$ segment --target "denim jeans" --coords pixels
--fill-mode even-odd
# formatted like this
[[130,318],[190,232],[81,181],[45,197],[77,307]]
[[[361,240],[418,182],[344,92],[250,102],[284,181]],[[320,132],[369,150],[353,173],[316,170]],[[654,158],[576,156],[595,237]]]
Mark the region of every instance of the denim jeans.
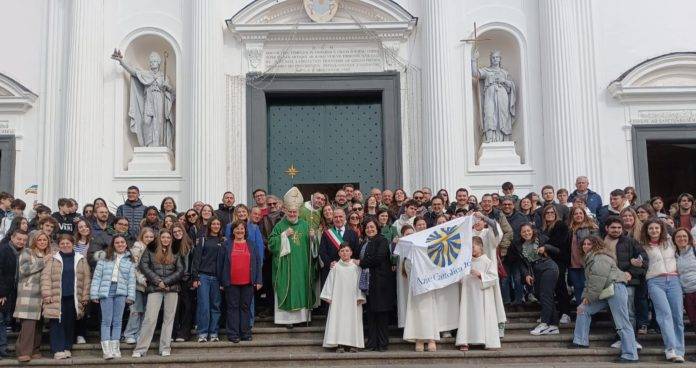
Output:
[[625,284],[621,283],[614,283],[614,296],[605,300],[599,300],[586,305],[580,305],[578,313],[574,333],[573,342],[578,345],[589,346],[589,335],[592,316],[609,306],[614,323],[621,340],[621,357],[630,360],[638,360],[637,347],[634,332],[628,316],[628,296]]
[[511,264],[504,264],[508,272],[508,276],[501,280],[501,293],[504,301],[509,302],[513,305],[518,305],[524,303],[524,283],[522,279],[522,270],[519,264],[515,263]]
[[568,276],[570,284],[573,286],[573,293],[577,306],[582,302],[582,294],[584,290],[585,286],[585,278],[584,269],[580,268],[568,268]]
[[626,286],[627,292],[627,303],[629,318],[631,325],[634,329],[636,328],[635,305],[635,301],[636,287],[632,286]]
[[126,296],[115,296],[117,286],[117,282],[112,282],[110,286],[110,290],[107,298],[100,298],[101,316],[101,341],[106,341],[119,340],[121,331],[122,319],[126,301]]
[[641,285],[636,287],[635,292],[635,299],[634,301],[635,305],[636,323],[638,327],[644,326],[648,326],[650,322],[649,309],[649,300],[646,281],[643,278],[641,281]]
[[202,274],[199,277],[200,285],[197,290],[197,316],[196,320],[197,328],[197,332],[199,336],[218,336],[220,312],[221,296],[221,292],[219,288],[219,280],[214,276]]
[[660,327],[665,348],[665,351],[673,349],[676,354],[683,357],[685,353],[684,339],[683,306],[683,295],[682,290],[678,276],[657,276],[648,280],[648,289],[655,311],[656,319]]
[[0,356],[3,356],[7,354],[7,334],[6,329],[7,325],[5,322],[5,312],[1,310],[0,311]]

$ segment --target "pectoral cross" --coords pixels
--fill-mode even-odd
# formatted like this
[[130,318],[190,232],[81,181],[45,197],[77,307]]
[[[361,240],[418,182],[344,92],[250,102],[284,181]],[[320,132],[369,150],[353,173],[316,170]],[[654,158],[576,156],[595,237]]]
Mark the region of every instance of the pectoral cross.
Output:
[[300,238],[300,233],[297,231],[295,231],[292,236],[292,239],[295,244],[297,244],[299,242]]

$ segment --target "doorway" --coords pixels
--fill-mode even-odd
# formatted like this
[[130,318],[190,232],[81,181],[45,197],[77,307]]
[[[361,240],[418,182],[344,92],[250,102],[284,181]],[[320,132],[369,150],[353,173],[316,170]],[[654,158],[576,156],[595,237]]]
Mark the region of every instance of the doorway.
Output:
[[675,202],[679,194],[686,192],[696,193],[696,125],[680,124],[678,125],[656,125],[634,126],[633,130],[634,154],[634,166],[636,182],[636,188],[641,199],[646,200],[655,196],[662,196],[667,206]]
[[4,191],[10,193],[14,193],[15,171],[15,137],[12,135],[0,135],[0,191]]

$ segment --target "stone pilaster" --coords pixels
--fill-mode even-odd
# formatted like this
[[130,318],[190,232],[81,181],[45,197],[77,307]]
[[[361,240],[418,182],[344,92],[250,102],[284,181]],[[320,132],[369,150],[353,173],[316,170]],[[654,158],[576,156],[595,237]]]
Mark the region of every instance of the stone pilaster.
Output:
[[43,58],[41,104],[41,132],[39,136],[43,139],[41,147],[41,172],[37,175],[40,180],[39,189],[39,199],[42,203],[53,204],[59,195],[57,191],[60,185],[58,172],[61,168],[57,159],[57,147],[59,143],[60,122],[62,121],[62,102],[63,90],[61,86],[62,81],[63,53],[63,47],[65,28],[65,8],[66,4],[64,0],[46,1],[45,41],[43,48]]
[[[222,72],[223,25],[217,0],[191,0],[190,5],[190,73],[189,71],[191,104],[189,121],[191,136],[187,141],[190,146],[189,171],[189,201],[201,200],[208,203],[217,203],[226,189],[226,166],[225,161],[226,153],[225,135],[223,121],[224,105],[223,98],[225,77]],[[241,173],[230,173],[230,175],[241,175]]]
[[[73,197],[81,203],[93,200],[97,195],[100,189],[98,185],[101,179],[98,175],[91,175],[100,158],[106,157],[98,151],[102,132],[101,127],[104,119],[103,112],[104,99],[103,94],[103,66],[109,55],[104,53],[103,42],[104,4],[102,0],[71,0],[68,9],[69,20],[67,29],[68,39],[65,49],[67,53],[65,103],[65,126],[63,130],[63,144],[57,149],[64,154],[62,172],[57,173],[57,177],[62,179],[62,186],[58,195]],[[57,156],[52,161],[56,165],[60,160]]]
[[461,91],[454,91],[462,86],[454,80],[453,75],[461,76],[461,71],[454,70],[463,65],[453,59],[453,49],[459,44],[448,34],[449,2],[440,0],[425,0],[421,5],[423,13],[421,20],[423,43],[423,72],[422,76],[423,92],[422,157],[414,159],[422,160],[422,185],[430,186],[434,192],[441,188],[456,189],[460,184],[459,175],[464,167],[463,147],[464,143],[463,122],[456,109],[460,109],[464,101],[456,102],[456,96],[461,96]]
[[597,93],[591,1],[587,0],[567,1],[539,0],[541,45],[543,110],[544,114],[544,138],[547,149],[547,182],[572,189],[577,176],[583,175],[588,176],[592,187],[596,190],[602,190],[601,142],[596,94]]

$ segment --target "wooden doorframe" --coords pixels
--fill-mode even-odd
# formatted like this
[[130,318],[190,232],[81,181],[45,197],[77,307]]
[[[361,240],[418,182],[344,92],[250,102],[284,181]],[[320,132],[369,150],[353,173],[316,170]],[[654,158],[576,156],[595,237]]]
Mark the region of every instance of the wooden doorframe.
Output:
[[[249,195],[257,188],[268,188],[268,159],[267,154],[268,135],[267,100],[270,95],[291,93],[297,97],[305,94],[330,93],[381,93],[382,101],[382,120],[383,158],[383,181],[385,188],[397,188],[402,186],[403,178],[402,164],[401,133],[400,77],[398,72],[381,72],[379,73],[332,74],[280,74],[260,80],[257,74],[251,73],[247,75],[248,80],[256,80],[254,85],[247,84],[246,94],[247,98],[247,187]],[[273,193],[280,196],[284,193]]]

